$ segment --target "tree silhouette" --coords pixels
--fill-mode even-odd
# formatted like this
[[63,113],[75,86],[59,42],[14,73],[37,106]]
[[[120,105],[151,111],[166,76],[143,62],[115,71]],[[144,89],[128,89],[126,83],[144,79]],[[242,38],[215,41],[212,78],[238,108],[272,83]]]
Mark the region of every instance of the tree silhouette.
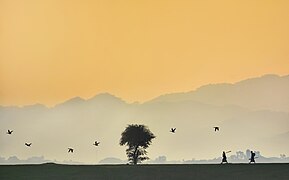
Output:
[[148,148],[151,143],[152,139],[154,139],[155,135],[149,130],[147,126],[143,125],[131,124],[133,125],[128,125],[124,131],[121,135],[120,144],[121,146],[125,145],[129,147],[126,149],[126,153],[128,157],[129,162],[135,165],[139,162],[149,159],[146,155],[147,153],[146,149]]

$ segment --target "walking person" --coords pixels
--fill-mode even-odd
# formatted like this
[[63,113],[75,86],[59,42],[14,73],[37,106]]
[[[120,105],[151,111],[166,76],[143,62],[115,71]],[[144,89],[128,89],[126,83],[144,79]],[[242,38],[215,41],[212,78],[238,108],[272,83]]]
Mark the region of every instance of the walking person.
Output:
[[253,163],[257,163],[255,161],[255,155],[256,155],[252,150],[251,152],[251,156],[249,160],[250,160],[249,164]]
[[222,160],[221,164],[226,163],[228,163],[225,151],[224,150],[222,156]]

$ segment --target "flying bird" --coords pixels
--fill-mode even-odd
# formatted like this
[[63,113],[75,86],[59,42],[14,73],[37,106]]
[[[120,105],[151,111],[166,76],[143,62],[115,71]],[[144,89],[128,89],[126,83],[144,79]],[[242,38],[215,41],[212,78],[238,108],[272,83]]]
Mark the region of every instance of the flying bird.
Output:
[[24,144],[28,147],[31,147],[32,143],[26,143]]
[[8,128],[7,134],[11,135],[13,131],[14,130],[9,130]]
[[68,154],[69,152],[73,153],[74,149],[72,148],[68,148]]
[[170,132],[173,133],[175,133],[176,129],[177,128],[171,128]]
[[213,127],[215,131],[219,131],[220,128],[216,126],[217,127]]
[[95,141],[93,145],[97,146],[101,143],[100,142]]

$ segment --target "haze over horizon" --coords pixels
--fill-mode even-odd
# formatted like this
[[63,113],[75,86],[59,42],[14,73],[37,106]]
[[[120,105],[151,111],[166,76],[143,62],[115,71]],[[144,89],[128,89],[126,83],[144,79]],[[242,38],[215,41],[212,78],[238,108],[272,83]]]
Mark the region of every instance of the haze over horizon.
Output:
[[[165,156],[170,160],[193,159],[211,159],[219,156],[223,150],[242,151],[249,149],[259,151],[266,157],[277,157],[281,154],[289,155],[289,146],[288,142],[289,134],[289,76],[268,75],[238,82],[234,84],[219,84],[204,86],[194,91],[182,93],[165,94],[143,104],[133,103],[127,103],[119,98],[109,94],[101,94],[89,99],[73,98],[50,108],[38,105],[19,107],[0,107],[0,139],[1,143],[0,150],[0,157],[16,156],[22,159],[38,156],[43,156],[48,159],[60,161],[74,161],[88,163],[95,163],[107,157],[114,157],[125,159],[125,148],[118,145],[121,133],[128,124],[146,124],[157,137],[148,150],[150,158],[154,159],[160,156]],[[67,147],[72,147],[76,150],[73,154],[67,154]],[[173,135],[169,131],[171,127],[177,127],[177,132]],[[33,143],[29,149],[23,145],[25,141]],[[99,147],[94,147],[93,142],[97,140],[101,142]],[[15,130],[12,135],[6,135],[7,129]],[[220,126],[220,132],[213,131],[213,126]]]

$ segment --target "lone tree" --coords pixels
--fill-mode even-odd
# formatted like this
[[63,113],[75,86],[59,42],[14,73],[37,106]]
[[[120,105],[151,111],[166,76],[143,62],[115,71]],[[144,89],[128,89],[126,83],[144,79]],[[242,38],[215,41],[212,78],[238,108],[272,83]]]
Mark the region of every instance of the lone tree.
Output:
[[126,153],[128,157],[129,162],[135,165],[139,162],[149,159],[146,155],[147,153],[146,148],[148,148],[151,143],[152,139],[154,139],[155,135],[149,130],[147,126],[143,125],[131,124],[133,125],[128,125],[125,130],[121,135],[120,144],[121,146],[125,145],[129,147],[126,149]]

